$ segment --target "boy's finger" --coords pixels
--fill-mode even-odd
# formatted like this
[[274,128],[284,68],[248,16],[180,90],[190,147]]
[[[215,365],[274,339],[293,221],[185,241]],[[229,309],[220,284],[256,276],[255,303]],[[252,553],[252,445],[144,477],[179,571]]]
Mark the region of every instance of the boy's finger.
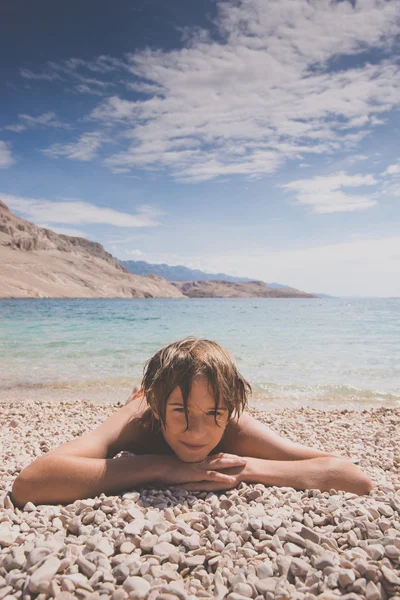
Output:
[[242,466],[246,465],[247,461],[246,457],[237,457],[233,458],[216,459],[209,462],[208,466],[212,466],[215,469],[221,469],[228,468],[236,466]]
[[218,453],[216,454],[212,454],[208,456],[208,460],[214,460],[218,461],[223,460],[235,460],[243,458],[243,457],[234,454],[222,453]]
[[207,471],[206,473],[206,477],[208,481],[213,481],[230,483],[234,483],[237,479],[233,476],[228,475],[217,471]]

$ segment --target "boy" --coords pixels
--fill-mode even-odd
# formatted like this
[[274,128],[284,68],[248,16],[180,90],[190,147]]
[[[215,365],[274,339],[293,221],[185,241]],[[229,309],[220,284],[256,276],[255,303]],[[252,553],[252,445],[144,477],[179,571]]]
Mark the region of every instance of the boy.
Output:
[[[28,500],[38,504],[71,502],[79,498],[92,497],[101,493],[112,494],[147,485],[173,486],[195,491],[213,491],[230,489],[242,482],[257,482],[300,489],[343,490],[359,494],[369,493],[373,486],[368,477],[349,460],[286,440],[245,412],[251,387],[238,371],[231,355],[217,343],[205,339],[188,338],[167,346],[155,354],[146,365],[140,393],[135,395],[121,408],[94,431],[52,450],[24,469],[14,482],[12,494],[15,503],[22,507]],[[134,455],[112,458],[122,451],[128,451]]]

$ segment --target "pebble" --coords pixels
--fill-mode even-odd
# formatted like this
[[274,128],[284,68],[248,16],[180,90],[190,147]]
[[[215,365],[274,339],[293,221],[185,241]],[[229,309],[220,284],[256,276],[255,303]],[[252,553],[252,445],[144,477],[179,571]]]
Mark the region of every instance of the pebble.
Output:
[[362,577],[355,580],[353,584],[351,585],[351,589],[356,593],[363,595],[365,595],[365,593],[367,585],[367,581],[366,579]]
[[150,583],[146,579],[139,577],[135,577],[133,576],[126,579],[123,584],[123,588],[129,595],[133,594],[136,599],[140,600],[146,597],[150,590]]
[[113,555],[114,553],[114,549],[113,545],[106,539],[104,538],[96,545],[96,549],[100,552],[102,552],[105,556],[109,557]]
[[172,544],[167,542],[162,542],[154,545],[153,549],[152,549],[155,556],[159,556],[164,559],[169,558],[170,555],[176,551],[176,547]]
[[385,549],[383,545],[379,544],[374,544],[369,546],[366,549],[366,551],[369,556],[372,560],[380,560],[385,554]]
[[288,543],[284,544],[284,548],[285,554],[295,557],[297,557],[301,556],[303,552],[303,548],[293,543]]
[[338,575],[338,581],[341,587],[345,587],[355,582],[356,578],[354,571],[350,569],[346,569],[341,571]]
[[274,572],[272,564],[265,562],[258,566],[257,574],[259,579],[263,579],[271,577],[273,577]]
[[366,584],[365,596],[366,600],[381,600],[381,595],[379,590],[373,581],[369,581],[367,585]]
[[135,549],[136,548],[135,545],[130,542],[123,542],[120,547],[120,552],[124,554],[131,554]]
[[398,559],[400,556],[400,544],[398,548],[395,545],[389,544],[385,546],[385,555],[392,559]]
[[382,564],[381,569],[384,579],[389,582],[391,584],[398,586],[400,585],[400,576],[393,570],[389,568]]
[[252,587],[248,584],[244,582],[237,582],[233,587],[233,592],[234,592],[243,597],[250,598],[252,597],[253,591]]
[[18,533],[14,531],[6,529],[0,529],[0,547],[5,547],[10,546],[14,543],[18,536]]
[[273,577],[269,577],[271,578],[265,578],[261,580],[256,580],[255,583],[258,592],[262,594],[265,594],[269,592],[274,594],[277,583],[278,580]]
[[377,508],[380,513],[381,514],[386,517],[392,517],[394,513],[394,511],[392,507],[388,504],[382,503],[378,503]]
[[338,559],[337,556],[332,553],[328,551],[329,552],[325,552],[320,556],[316,557],[314,560],[314,567],[317,569],[323,570],[327,567],[333,567],[338,563]]
[[144,519],[140,518],[138,518],[129,523],[125,526],[124,531],[125,535],[141,535],[143,532],[148,522]]
[[292,575],[300,578],[305,578],[309,572],[311,568],[311,565],[304,560],[303,559],[294,557],[291,562],[290,565],[290,571]]
[[60,566],[61,562],[57,557],[50,557],[32,574],[29,580],[29,590],[34,593],[43,592],[48,592],[52,579],[56,574]]
[[205,560],[205,556],[203,555],[195,555],[193,556],[185,556],[183,560],[187,567],[195,567],[204,564]]

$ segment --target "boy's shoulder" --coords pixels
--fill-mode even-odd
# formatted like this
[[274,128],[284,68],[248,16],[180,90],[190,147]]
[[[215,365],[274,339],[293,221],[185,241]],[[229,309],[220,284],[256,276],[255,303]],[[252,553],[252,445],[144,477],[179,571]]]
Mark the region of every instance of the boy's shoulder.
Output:
[[155,425],[150,408],[143,394],[137,394],[128,400],[124,408],[129,406],[128,410],[130,411],[132,416],[129,423],[129,434],[125,438],[124,450],[140,455],[147,454],[169,454],[171,449],[165,441],[161,431]]

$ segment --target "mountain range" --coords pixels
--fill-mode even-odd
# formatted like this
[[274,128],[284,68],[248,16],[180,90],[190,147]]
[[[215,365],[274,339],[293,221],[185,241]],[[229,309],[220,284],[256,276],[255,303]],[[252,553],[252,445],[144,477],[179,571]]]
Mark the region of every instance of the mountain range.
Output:
[[59,234],[47,228],[40,227],[17,216],[0,199],[0,298],[192,298],[299,297],[315,297],[290,287],[221,274],[209,274],[179,266],[152,265],[143,261],[119,261],[104,249],[101,244],[83,238]]
[[[120,263],[133,273],[140,275],[156,274],[162,277],[168,281],[180,282],[189,281],[215,281],[238,282],[254,282],[254,279],[243,277],[236,277],[222,273],[212,274],[196,269],[191,269],[181,265],[175,266],[171,266],[164,263],[160,264],[153,264],[143,261],[126,261],[120,260]],[[288,286],[277,283],[267,283],[268,288],[278,289],[295,289]]]

